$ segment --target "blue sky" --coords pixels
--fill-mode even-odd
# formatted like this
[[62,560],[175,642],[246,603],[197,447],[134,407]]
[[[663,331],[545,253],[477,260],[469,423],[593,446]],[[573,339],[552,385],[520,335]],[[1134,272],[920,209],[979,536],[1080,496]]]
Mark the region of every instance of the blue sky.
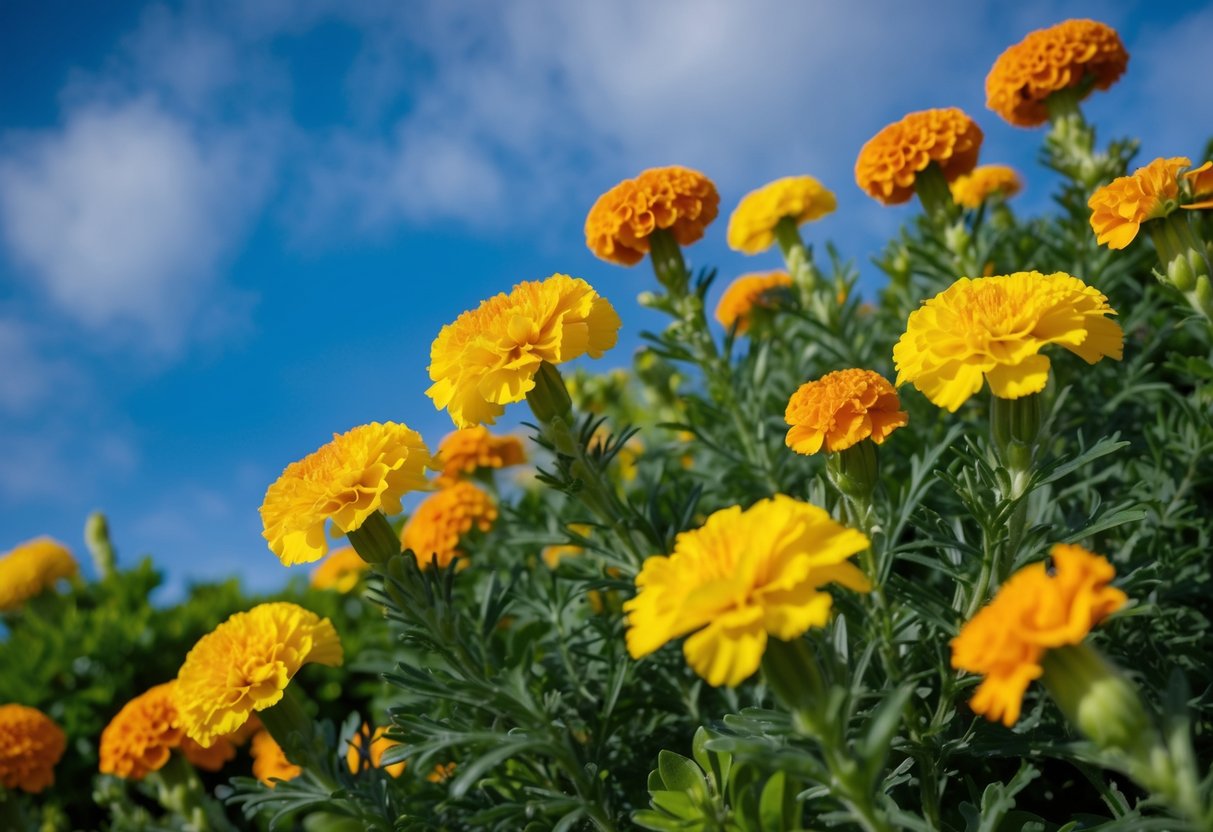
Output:
[[[860,192],[851,178],[856,151],[876,130],[911,110],[956,104],[974,116],[986,131],[983,162],[1010,162],[1029,175],[1021,211],[1047,206],[1048,180],[1032,167],[1042,133],[1007,127],[984,108],[983,80],[996,54],[1031,30],[1070,17],[1092,16],[1118,28],[1132,56],[1126,77],[1085,107],[1103,139],[1132,133],[1144,139],[1141,158],[1199,153],[1213,125],[1213,87],[1207,83],[1207,44],[1213,41],[1213,8],[1204,3],[1019,2],[986,9],[969,2],[790,3],[687,0],[563,3],[293,1],[105,4],[49,0],[0,6],[0,473],[0,551],[39,533],[54,535],[81,551],[81,526],[91,508],[107,510],[123,558],[153,552],[177,593],[187,581],[239,573],[254,587],[273,587],[288,575],[261,541],[257,506],[284,465],[321,445],[330,434],[370,420],[403,420],[435,444],[451,427],[424,396],[429,344],[441,326],[488,295],[558,271],[584,277],[615,304],[624,318],[623,342],[600,365],[627,364],[640,330],[657,322],[633,300],[652,281],[647,266],[625,270],[597,261],[584,249],[581,222],[599,192],[648,166],[678,163],[701,169],[719,184],[725,216],[743,193],[779,175],[812,173],[838,194],[839,211],[807,231],[813,240],[832,239],[861,266],[868,290],[881,285],[869,258],[913,209],[883,209]],[[744,258],[725,249],[723,217],[689,257],[720,266],[723,277],[777,266],[776,256]]]

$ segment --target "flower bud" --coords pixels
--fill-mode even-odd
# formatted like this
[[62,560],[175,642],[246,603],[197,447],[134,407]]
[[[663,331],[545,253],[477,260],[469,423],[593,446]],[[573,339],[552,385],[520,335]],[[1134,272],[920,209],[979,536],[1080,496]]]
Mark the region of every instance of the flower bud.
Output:
[[1124,675],[1088,643],[1051,648],[1041,661],[1043,672],[1042,681],[1066,716],[1082,733],[1102,748],[1121,750],[1136,756],[1146,753],[1156,744],[1157,736],[1135,688]]

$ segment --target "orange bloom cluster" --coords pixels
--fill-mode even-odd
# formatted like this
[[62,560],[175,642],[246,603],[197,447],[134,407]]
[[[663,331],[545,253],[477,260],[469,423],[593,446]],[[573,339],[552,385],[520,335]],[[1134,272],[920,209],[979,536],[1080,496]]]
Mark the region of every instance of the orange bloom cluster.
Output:
[[1081,85],[1090,77],[1094,88],[1106,90],[1116,82],[1127,68],[1128,55],[1117,32],[1107,25],[1088,19],[1075,19],[1029,33],[1021,42],[1010,47],[999,56],[986,79],[987,106],[1011,124],[1023,127],[1039,126],[1049,120],[1045,100],[1055,92]]
[[[1157,158],[1128,176],[1120,177],[1095,191],[1087,204],[1092,210],[1090,222],[1100,244],[1105,244],[1112,249],[1123,249],[1136,238],[1142,224],[1150,220],[1163,217],[1178,206],[1180,195],[1179,172],[1192,165],[1190,159],[1183,157]],[[1201,176],[1210,163],[1191,173],[1191,182],[1199,186]],[[1199,204],[1184,207],[1201,207]]]
[[891,205],[904,203],[913,197],[915,178],[934,161],[949,182],[974,169],[983,139],[983,132],[970,117],[957,107],[913,112],[881,130],[863,146],[856,161],[855,170],[856,181],[860,188],[882,204]]
[[442,439],[436,454],[441,473],[439,480],[444,485],[449,484],[480,469],[497,469],[526,463],[526,455],[520,440],[513,436],[494,436],[483,424],[472,427],[454,431]]
[[771,297],[776,291],[793,286],[792,276],[782,270],[763,273],[755,273],[743,275],[735,279],[726,289],[717,305],[715,312],[716,320],[729,331],[736,327],[736,333],[742,333],[748,330],[751,311],[756,307],[767,307]]
[[360,557],[352,547],[344,547],[330,553],[311,573],[310,584],[314,589],[331,589],[341,593],[348,593],[356,587],[364,574],[370,569],[370,565]]
[[1041,561],[1021,569],[1006,582],[991,601],[961,628],[959,635],[952,641],[952,667],[985,676],[970,703],[973,711],[1011,727],[1019,717],[1024,693],[1031,681],[1042,676],[1041,658],[1049,648],[1080,644],[1094,626],[1125,605],[1127,598],[1121,590],[1108,586],[1116,571],[1106,559],[1073,544],[1056,544],[1051,551],[1052,566]]
[[974,168],[972,172],[961,176],[951,183],[950,188],[954,201],[965,208],[976,209],[987,200],[997,195],[1006,199],[1019,193],[1022,188],[1022,182],[1017,172],[1008,165],[985,165]]
[[621,265],[630,266],[640,262],[649,250],[648,238],[656,229],[668,229],[679,245],[690,245],[701,238],[707,225],[717,217],[720,198],[713,182],[701,173],[681,166],[646,169],[634,179],[624,180],[598,198],[588,214],[585,225],[587,246],[598,258]]
[[459,549],[460,538],[475,528],[482,532],[489,532],[498,515],[497,507],[487,493],[469,482],[463,481],[442,490],[426,498],[409,519],[402,532],[402,542],[405,548],[412,550],[421,568],[427,568],[435,555],[439,566],[445,568],[462,553]]
[[270,789],[276,787],[277,780],[288,781],[298,777],[302,772],[302,768],[290,762],[283,750],[266,729],[262,729],[253,735],[250,750],[252,758],[252,771],[255,777]]
[[1201,199],[1205,197],[1213,197],[1213,161],[1207,161],[1199,167],[1185,173],[1184,177],[1188,182],[1190,197],[1201,201],[1187,203],[1181,207],[1188,209],[1204,209],[1213,208],[1213,198]]
[[54,783],[54,768],[66,750],[66,735],[49,717],[37,709],[17,704],[0,704],[0,787],[7,789],[19,789],[31,793],[37,793]]
[[880,374],[864,369],[845,369],[829,373],[818,380],[805,383],[791,396],[785,412],[785,420],[791,427],[786,436],[786,444],[796,452],[807,455],[815,454],[824,447],[827,452],[842,451],[867,438],[880,445],[891,432],[908,423],[908,414],[900,409],[899,397],[891,384]]

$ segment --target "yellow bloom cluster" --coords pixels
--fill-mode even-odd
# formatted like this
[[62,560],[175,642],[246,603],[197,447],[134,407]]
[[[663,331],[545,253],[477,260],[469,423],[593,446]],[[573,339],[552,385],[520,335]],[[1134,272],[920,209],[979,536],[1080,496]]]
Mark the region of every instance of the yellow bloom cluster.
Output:
[[502,293],[481,303],[477,309],[462,313],[454,322],[443,327],[431,348],[430,379],[435,383],[426,391],[437,408],[446,408],[457,427],[463,428],[492,423],[504,412],[504,404],[521,401],[535,385],[534,378],[543,362],[557,364],[588,354],[595,359],[615,345],[621,321],[611,304],[582,280],[557,273],[542,281],[530,281],[517,284],[508,295]]
[[769,635],[786,641],[827,623],[833,600],[821,587],[834,582],[856,591],[869,591],[869,579],[846,559],[868,547],[868,539],[860,532],[840,526],[822,509],[781,494],[742,510],[737,506],[714,512],[701,528],[678,534],[672,555],[648,557],[636,580],[637,594],[623,606],[628,615],[627,648],[634,659],[650,654],[674,638],[694,632],[685,642],[684,653],[692,669],[712,685],[737,686],[758,669]]
[[780,290],[792,287],[793,281],[790,275],[782,270],[763,273],[753,273],[739,276],[726,289],[715,308],[715,318],[727,330],[735,329],[738,334],[748,331],[751,311],[756,307],[764,307],[770,305],[771,298]]
[[1157,158],[1128,176],[1117,178],[1094,192],[1087,205],[1092,209],[1090,222],[1099,243],[1113,249],[1123,249],[1136,238],[1142,224],[1150,220],[1160,218],[1179,207],[1180,191],[1179,172],[1191,166],[1190,159],[1183,157]]
[[11,790],[18,789],[31,793],[38,793],[54,783],[54,768],[66,750],[66,737],[62,730],[48,717],[37,709],[17,704],[0,704],[0,787]]
[[913,197],[916,177],[931,164],[935,162],[949,183],[974,168],[983,139],[983,132],[970,117],[957,107],[912,112],[899,121],[885,127],[863,146],[856,161],[855,174],[857,184],[874,199],[886,205],[902,204]]
[[78,564],[64,545],[48,537],[42,537],[20,544],[0,558],[0,612],[17,609],[26,601],[48,590],[59,580],[71,578],[78,574]]
[[426,498],[417,508],[403,528],[402,545],[413,552],[421,569],[427,568],[436,556],[439,567],[444,568],[463,553],[459,549],[460,539],[474,529],[488,533],[499,514],[496,505],[486,492],[469,482],[461,481]]
[[519,465],[526,462],[526,455],[521,442],[516,436],[493,436],[483,424],[473,427],[457,430],[449,434],[440,442],[436,456],[441,471],[440,484],[448,485],[481,469],[497,469]]
[[791,426],[786,436],[786,445],[798,453],[809,455],[817,453],[824,446],[827,452],[842,451],[867,438],[880,445],[894,430],[908,423],[908,414],[900,409],[900,401],[895,389],[882,375],[866,369],[846,369],[830,373],[817,380],[805,383],[791,396],[785,412],[785,421]]
[[769,248],[775,240],[775,228],[781,219],[790,218],[798,225],[818,219],[834,211],[837,205],[835,195],[813,177],[805,175],[781,178],[745,195],[730,217],[727,234],[728,245],[733,249],[748,254],[757,254]]
[[[382,727],[375,728],[373,732],[368,724],[363,723],[348,745],[346,759],[350,772],[357,774],[362,768],[364,759],[369,762],[370,767],[378,768],[384,753],[389,749],[400,744],[386,737],[386,728]],[[393,777],[399,777],[406,767],[407,762],[399,762],[382,767]],[[369,750],[366,749],[369,741]]]
[[343,594],[352,591],[371,566],[360,557],[352,547],[343,547],[330,553],[311,573],[310,584],[314,589],[331,589]]
[[984,202],[996,196],[1006,199],[1018,194],[1022,188],[1022,182],[1017,172],[1008,165],[983,165],[975,168],[969,173],[959,177],[950,184],[950,189],[955,202],[965,208],[976,209]]
[[646,169],[636,178],[623,181],[600,196],[589,212],[585,225],[586,245],[599,258],[621,265],[630,266],[640,262],[649,250],[649,237],[656,229],[667,229],[681,246],[692,244],[702,237],[705,229],[718,215],[719,196],[713,182],[701,173],[681,166]]

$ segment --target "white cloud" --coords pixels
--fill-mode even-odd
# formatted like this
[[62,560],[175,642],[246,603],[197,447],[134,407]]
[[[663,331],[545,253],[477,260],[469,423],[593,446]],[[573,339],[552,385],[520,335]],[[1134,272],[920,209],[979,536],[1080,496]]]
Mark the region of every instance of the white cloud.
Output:
[[[28,414],[53,397],[65,398],[64,389],[77,387],[80,382],[78,374],[67,360],[44,355],[45,348],[34,329],[20,319],[0,317],[0,388],[0,412],[19,415]],[[65,397],[74,400],[74,394]]]

